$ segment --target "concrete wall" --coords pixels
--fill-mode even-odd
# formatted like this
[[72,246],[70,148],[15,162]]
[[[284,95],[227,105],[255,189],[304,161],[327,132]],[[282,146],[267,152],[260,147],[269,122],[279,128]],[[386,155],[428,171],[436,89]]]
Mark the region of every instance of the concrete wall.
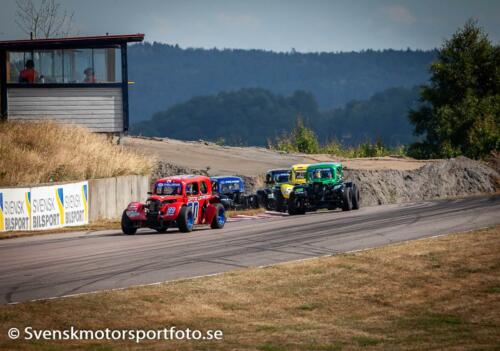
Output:
[[147,196],[147,192],[150,191],[149,176],[122,176],[122,177],[98,179],[89,180],[89,220],[91,223],[101,219],[120,219],[123,211],[130,201],[144,201]]

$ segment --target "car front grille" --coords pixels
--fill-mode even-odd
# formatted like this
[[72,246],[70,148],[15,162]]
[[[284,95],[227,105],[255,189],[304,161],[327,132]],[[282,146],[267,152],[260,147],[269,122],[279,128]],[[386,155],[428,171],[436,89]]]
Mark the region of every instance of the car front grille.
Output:
[[147,203],[148,214],[158,214],[160,206],[160,202],[155,200],[149,200]]

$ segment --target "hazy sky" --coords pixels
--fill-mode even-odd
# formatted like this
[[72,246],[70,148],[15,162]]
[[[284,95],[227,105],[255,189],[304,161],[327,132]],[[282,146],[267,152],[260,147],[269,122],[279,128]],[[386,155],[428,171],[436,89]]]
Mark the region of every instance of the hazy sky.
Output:
[[[317,0],[286,0],[183,0],[61,0],[62,5],[69,11],[75,13],[75,26],[81,35],[145,33],[147,41],[155,41],[179,45],[185,47],[264,49],[278,51],[289,51],[293,48],[299,52],[322,51],[346,51],[366,49],[400,48],[425,49],[437,47],[471,16],[478,19],[493,41],[498,44],[500,37],[500,1],[496,0],[362,0],[329,1]],[[0,40],[26,38],[14,22],[16,8],[15,0],[0,0]]]

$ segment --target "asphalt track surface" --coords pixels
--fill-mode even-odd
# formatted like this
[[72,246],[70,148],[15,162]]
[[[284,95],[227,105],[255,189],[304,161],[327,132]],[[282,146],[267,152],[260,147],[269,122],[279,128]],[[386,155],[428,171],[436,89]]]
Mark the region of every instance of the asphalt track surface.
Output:
[[500,196],[490,196],[407,204],[370,207],[350,212],[337,211],[312,213],[301,216],[271,218],[228,223],[223,230],[199,229],[188,234],[179,233],[176,229],[170,229],[165,235],[149,230],[140,230],[135,236],[127,236],[116,230],[87,233],[73,233],[55,234],[4,240],[0,241],[0,304],[62,296],[115,288],[119,288],[211,274],[252,266],[259,266],[380,246],[392,243],[484,227],[500,223]]

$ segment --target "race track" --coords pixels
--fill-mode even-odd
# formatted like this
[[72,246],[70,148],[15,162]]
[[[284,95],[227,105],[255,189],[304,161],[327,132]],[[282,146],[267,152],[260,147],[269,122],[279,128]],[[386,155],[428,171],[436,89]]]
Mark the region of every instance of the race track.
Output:
[[123,236],[120,231],[112,230],[90,233],[69,233],[20,238],[0,241],[0,303],[7,303],[62,296],[105,289],[118,288],[210,274],[251,266],[258,266],[379,246],[391,243],[460,231],[464,231],[500,223],[500,196],[491,196],[410,204],[371,207],[351,212],[322,212],[292,217],[277,217],[228,223],[223,230],[200,229],[188,234],[181,234],[175,228],[163,235],[149,230],[142,230],[135,236]]

